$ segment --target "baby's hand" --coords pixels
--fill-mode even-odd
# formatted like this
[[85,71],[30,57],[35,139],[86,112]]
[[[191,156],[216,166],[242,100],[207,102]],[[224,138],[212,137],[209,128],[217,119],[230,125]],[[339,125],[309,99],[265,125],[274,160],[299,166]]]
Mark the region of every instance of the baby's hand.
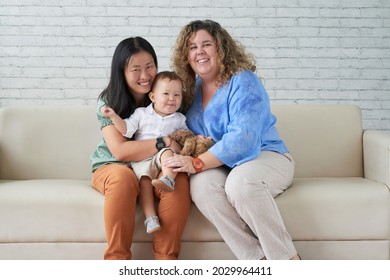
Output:
[[111,117],[115,114],[114,110],[111,108],[105,105],[101,107],[101,111],[103,115],[110,118]]

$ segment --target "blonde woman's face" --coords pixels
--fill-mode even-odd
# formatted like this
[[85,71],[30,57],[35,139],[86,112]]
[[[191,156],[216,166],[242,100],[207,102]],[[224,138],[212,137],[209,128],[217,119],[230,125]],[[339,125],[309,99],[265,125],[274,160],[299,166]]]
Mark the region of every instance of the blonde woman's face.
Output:
[[219,71],[218,57],[217,44],[214,38],[205,30],[199,30],[191,37],[189,41],[188,60],[191,66],[195,73],[203,79],[212,81],[217,79]]

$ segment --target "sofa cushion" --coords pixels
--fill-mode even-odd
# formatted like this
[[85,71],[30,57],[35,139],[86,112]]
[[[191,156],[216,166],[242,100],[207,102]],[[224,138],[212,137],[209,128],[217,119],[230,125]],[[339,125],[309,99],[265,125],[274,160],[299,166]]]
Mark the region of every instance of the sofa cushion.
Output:
[[[0,109],[0,178],[13,180],[20,179],[89,179],[91,167],[90,156],[101,139],[101,135],[96,118],[96,106],[25,106],[5,107]],[[363,177],[362,127],[361,120],[361,112],[359,107],[351,105],[291,105],[273,104],[271,108],[278,120],[277,127],[296,161],[295,178],[316,177]]]
[[5,107],[0,109],[0,178],[11,180],[42,179],[89,179],[91,175],[91,167],[90,156],[100,140],[101,135],[96,118],[95,106],[18,106],[14,107]]
[[[0,243],[7,242],[105,242],[104,220],[103,218],[104,196],[90,186],[90,181],[84,180],[24,180],[20,181],[6,180],[0,180],[0,224],[5,225],[0,232]],[[199,211],[196,207],[192,207],[182,241],[223,241],[216,229]],[[146,234],[144,223],[145,218],[138,205],[135,220],[134,242],[146,242],[152,240],[153,235]]]
[[363,157],[362,138],[363,132],[361,118],[361,111],[359,107],[352,105],[343,105],[339,104],[335,105],[283,105],[279,104],[272,106],[272,111],[277,117],[277,127],[280,134],[290,151],[296,163],[295,178],[320,177],[363,177]]
[[294,179],[292,186],[276,198],[276,201],[283,217],[287,228],[294,240],[381,240],[390,238],[390,206],[389,202],[390,198],[390,193],[389,189],[386,185],[362,178],[308,178],[306,179]]
[[0,242],[49,242],[53,241],[72,242],[98,242],[105,241],[103,218],[103,196],[91,187],[89,181],[79,180],[36,180],[8,181],[0,180],[0,223],[2,226],[0,233]]

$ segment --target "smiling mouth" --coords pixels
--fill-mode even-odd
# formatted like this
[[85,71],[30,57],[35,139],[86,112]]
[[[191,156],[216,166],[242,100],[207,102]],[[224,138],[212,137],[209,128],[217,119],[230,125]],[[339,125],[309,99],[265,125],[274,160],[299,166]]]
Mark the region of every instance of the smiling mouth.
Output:
[[196,61],[199,63],[203,63],[208,61],[210,59],[203,58],[205,59],[200,59]]
[[141,86],[147,86],[151,83],[149,81],[147,82],[139,82],[138,84]]

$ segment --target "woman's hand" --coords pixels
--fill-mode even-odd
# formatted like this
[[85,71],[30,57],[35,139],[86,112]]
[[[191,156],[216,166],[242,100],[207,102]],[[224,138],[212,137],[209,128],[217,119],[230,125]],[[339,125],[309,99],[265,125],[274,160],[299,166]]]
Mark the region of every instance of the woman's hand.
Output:
[[194,168],[193,165],[193,158],[189,156],[184,156],[176,154],[173,155],[175,156],[168,158],[162,162],[166,167],[173,168],[173,172],[184,172],[192,174],[196,173]]

